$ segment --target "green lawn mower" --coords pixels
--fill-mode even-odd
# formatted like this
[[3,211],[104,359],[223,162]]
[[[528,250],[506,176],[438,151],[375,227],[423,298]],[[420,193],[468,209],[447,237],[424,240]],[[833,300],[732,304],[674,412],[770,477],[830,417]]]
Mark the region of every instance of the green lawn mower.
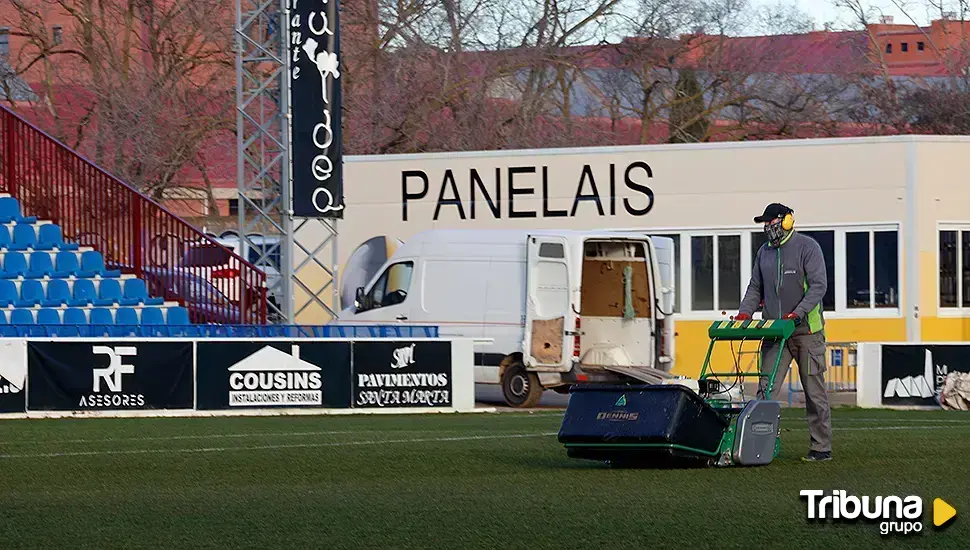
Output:
[[[746,379],[766,377],[766,395],[770,396],[775,385],[782,354],[776,354],[775,364],[762,374],[761,354],[757,353],[757,370],[744,372],[740,365],[741,346],[735,351],[735,343],[772,341],[784,346],[796,327],[791,320],[750,320],[745,321],[716,321],[708,328],[710,343],[698,380],[673,379],[660,384],[599,385],[595,384],[575,385],[570,390],[570,398],[558,436],[569,457],[607,462],[615,466],[660,467],[749,466],[769,464],[778,454],[780,447],[780,401],[744,398],[743,385]],[[715,344],[730,342],[734,359],[733,370],[712,370],[711,361]]]

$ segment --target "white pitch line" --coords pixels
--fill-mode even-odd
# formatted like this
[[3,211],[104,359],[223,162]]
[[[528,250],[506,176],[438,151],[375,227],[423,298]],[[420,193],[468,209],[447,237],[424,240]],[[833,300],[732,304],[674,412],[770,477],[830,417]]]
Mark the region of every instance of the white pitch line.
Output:
[[542,437],[558,435],[558,431],[532,434],[513,434],[482,436],[460,436],[444,438],[430,438],[383,440],[331,442],[315,443],[268,445],[232,447],[216,447],[173,449],[150,449],[103,451],[83,451],[48,453],[0,454],[0,459],[33,458],[50,458],[80,456],[91,456],[157,454],[200,453],[264,450],[334,447],[411,443],[466,441]]
[[[65,443],[106,443],[144,441],[170,441],[217,438],[242,438],[265,437],[299,437],[303,436],[365,434],[398,433],[425,433],[446,432],[451,430],[348,430],[346,431],[319,431],[297,432],[261,432],[226,434],[201,434],[170,436],[90,439],[54,440],[47,441],[52,444]],[[0,441],[0,445],[18,445],[43,443],[35,440]]]
[[[832,427],[832,432],[849,431],[868,431],[891,430],[916,431],[934,429],[963,429],[970,428],[970,425],[963,426],[959,425],[927,426],[885,426],[863,427],[839,427],[836,422]],[[786,428],[782,425],[783,429],[790,430],[807,431],[809,427],[802,427]]]

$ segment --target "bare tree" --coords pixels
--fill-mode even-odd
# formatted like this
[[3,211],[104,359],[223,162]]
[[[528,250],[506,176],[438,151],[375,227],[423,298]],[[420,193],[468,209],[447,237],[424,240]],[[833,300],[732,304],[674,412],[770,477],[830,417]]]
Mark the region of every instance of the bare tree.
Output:
[[[234,78],[231,25],[212,23],[226,20],[226,4],[212,0],[138,0],[4,0],[16,17],[14,35],[24,42],[13,62],[15,69],[42,90],[54,135],[92,157],[94,161],[144,192],[160,198],[166,189],[188,185],[184,170],[198,164],[204,144],[214,136],[231,131]],[[61,36],[55,36],[44,22],[53,19],[66,21]],[[211,188],[204,191],[211,197]]]

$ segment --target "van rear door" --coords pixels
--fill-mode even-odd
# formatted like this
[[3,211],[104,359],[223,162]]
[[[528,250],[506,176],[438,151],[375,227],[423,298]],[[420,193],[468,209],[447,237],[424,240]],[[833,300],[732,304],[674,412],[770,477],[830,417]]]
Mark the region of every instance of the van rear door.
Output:
[[565,237],[529,235],[527,239],[527,293],[526,322],[523,346],[523,354],[526,365],[531,368],[562,371],[569,369],[568,364],[571,354],[567,353],[568,345],[567,325],[570,316],[571,288],[568,245]]

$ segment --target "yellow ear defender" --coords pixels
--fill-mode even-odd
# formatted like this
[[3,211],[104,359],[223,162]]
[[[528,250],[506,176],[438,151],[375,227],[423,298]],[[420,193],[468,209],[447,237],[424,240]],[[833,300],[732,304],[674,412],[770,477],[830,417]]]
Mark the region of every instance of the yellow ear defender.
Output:
[[782,227],[785,231],[791,231],[794,225],[794,219],[791,211],[784,216],[784,217],[781,223]]

